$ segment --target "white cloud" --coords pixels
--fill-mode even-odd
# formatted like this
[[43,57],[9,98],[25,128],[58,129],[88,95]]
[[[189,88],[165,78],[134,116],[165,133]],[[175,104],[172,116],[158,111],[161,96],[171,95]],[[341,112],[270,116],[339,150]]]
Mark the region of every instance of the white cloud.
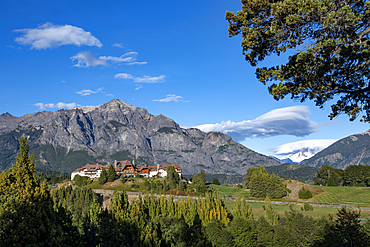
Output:
[[38,107],[40,108],[38,109],[44,109],[48,108],[52,109],[57,108],[66,108],[70,109],[73,108],[82,106],[75,103],[68,103],[60,102],[55,104],[53,103],[49,103],[45,104],[43,103],[39,103],[33,104]]
[[134,78],[134,82],[141,83],[161,83],[165,81],[165,75],[161,75],[156,77],[154,76],[152,76],[154,77],[145,75],[142,77],[136,77]]
[[131,63],[127,63],[127,65],[144,65],[148,63],[146,62],[129,62]]
[[113,47],[124,48],[122,44],[120,43],[116,43],[111,46]]
[[131,79],[135,78],[131,75],[126,73],[121,73],[117,74],[113,77],[116,79]]
[[77,64],[73,65],[76,67],[87,67],[101,65],[108,66],[107,62],[118,63],[125,63],[126,65],[143,64],[147,64],[147,62],[135,62],[137,58],[138,53],[136,52],[129,52],[124,54],[119,57],[109,56],[101,56],[98,58],[91,54],[91,53],[87,51],[83,51],[70,58],[73,61],[77,60]]
[[119,73],[114,76],[115,79],[133,79],[134,82],[139,83],[161,83],[165,81],[165,75],[155,76],[149,76],[145,75],[142,77],[135,77],[130,74],[126,73]]
[[137,83],[135,90],[136,91],[142,88],[142,85],[138,84]]
[[92,66],[94,67],[98,65],[100,65],[107,66],[108,64],[103,60],[97,58],[87,51],[82,51],[75,55],[70,58],[73,61],[77,60],[77,64],[73,65],[76,67],[88,67]]
[[31,45],[31,49],[36,49],[38,50],[55,48],[64,45],[68,45],[85,46],[83,45],[102,47],[102,43],[95,37],[91,33],[86,31],[81,28],[69,25],[54,25],[50,22],[40,25],[36,28],[18,29],[13,31],[22,33],[24,34],[14,39],[16,42],[22,45]]
[[98,93],[102,91],[103,90],[103,86],[102,88],[100,88],[95,91],[88,89],[84,89],[80,91],[76,92],[76,93],[81,95],[82,96],[87,96],[89,95]]
[[129,52],[124,54],[119,57],[109,56],[100,56],[99,59],[106,61],[110,61],[118,63],[123,62],[134,62],[137,58],[138,53],[136,52]]
[[318,131],[318,124],[312,121],[308,117],[309,113],[308,107],[304,106],[293,106],[291,107],[279,108],[262,115],[253,120],[246,120],[239,122],[233,122],[229,120],[228,121],[214,124],[205,124],[194,127],[206,132],[213,131],[218,131],[227,134],[237,141],[243,140],[246,138],[259,138],[270,137],[280,135],[290,135],[302,137]]
[[162,99],[158,99],[154,100],[151,101],[166,102],[166,103],[169,102],[190,102],[188,101],[184,101],[182,96],[178,96],[174,94],[168,94],[166,98]]
[[281,145],[277,147],[273,148],[274,154],[275,155],[284,155],[293,154],[302,150],[303,149],[310,149],[314,151],[314,153],[316,153],[326,148],[338,140],[339,139],[309,139],[311,140],[306,140],[288,143]]

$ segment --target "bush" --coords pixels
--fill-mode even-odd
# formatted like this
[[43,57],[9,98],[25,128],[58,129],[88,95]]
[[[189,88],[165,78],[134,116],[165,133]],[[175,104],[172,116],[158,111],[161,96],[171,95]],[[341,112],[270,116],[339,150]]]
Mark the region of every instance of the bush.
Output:
[[80,187],[84,186],[88,184],[92,183],[92,181],[89,177],[77,175],[74,178],[74,184]]
[[135,189],[139,188],[139,185],[135,184],[133,184],[132,183],[131,188]]
[[312,193],[307,189],[303,186],[301,190],[300,190],[298,194],[300,199],[308,199],[312,198]]
[[301,211],[313,211],[313,206],[308,203],[304,203],[304,207],[301,207]]
[[292,191],[288,188],[286,188],[286,190],[288,193],[292,193]]
[[212,180],[212,184],[219,185],[220,185],[220,181],[216,178],[213,178]]
[[121,175],[120,180],[123,185],[127,180],[125,176]]
[[238,183],[237,188],[243,188],[243,186],[239,184]]

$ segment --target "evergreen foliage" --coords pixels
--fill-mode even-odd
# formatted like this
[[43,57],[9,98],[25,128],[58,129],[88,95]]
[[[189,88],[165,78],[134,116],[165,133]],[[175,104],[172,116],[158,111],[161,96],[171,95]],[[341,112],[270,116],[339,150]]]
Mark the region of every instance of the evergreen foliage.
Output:
[[220,185],[220,181],[216,178],[213,178],[212,180],[212,184],[219,185]]
[[306,189],[304,186],[299,190],[298,195],[300,199],[308,199],[312,198],[312,192],[311,194],[310,190]]
[[167,168],[167,172],[166,181],[170,184],[171,188],[175,188],[178,184],[180,180],[179,174],[176,171],[175,167],[174,166],[170,166]]
[[280,178],[274,174],[269,175],[264,167],[252,167],[247,170],[247,174],[245,176],[243,180],[243,185],[249,187],[252,197],[263,198],[267,196],[273,198],[280,198],[286,196],[287,192]]
[[113,166],[114,165],[110,165],[108,169],[108,180],[106,181],[111,182],[113,182],[117,177],[117,175]]
[[99,178],[98,180],[101,185],[105,184],[108,180],[108,176],[106,170],[103,168]]
[[75,185],[80,186],[78,187],[82,187],[88,184],[92,183],[92,181],[89,177],[85,176],[81,176],[77,174],[77,176],[76,174],[73,180]]
[[3,171],[0,175],[0,246],[27,246],[32,245],[57,246],[62,244],[65,240],[63,232],[63,222],[62,220],[65,216],[62,212],[58,213],[54,212],[53,205],[46,183],[39,180],[35,171],[34,157],[28,154],[29,150],[26,136],[19,139],[20,149],[16,159],[16,165],[12,167],[9,171]]
[[370,187],[370,165],[353,165],[347,166],[345,170],[338,169],[325,165],[317,171],[317,175],[314,179],[316,185],[329,186],[353,186]]

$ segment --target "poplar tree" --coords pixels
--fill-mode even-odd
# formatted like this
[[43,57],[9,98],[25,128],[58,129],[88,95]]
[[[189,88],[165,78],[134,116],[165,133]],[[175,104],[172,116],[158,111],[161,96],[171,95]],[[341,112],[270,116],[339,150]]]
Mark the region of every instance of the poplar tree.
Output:
[[205,184],[206,182],[206,177],[204,169],[202,169],[200,174],[199,177],[201,181]]

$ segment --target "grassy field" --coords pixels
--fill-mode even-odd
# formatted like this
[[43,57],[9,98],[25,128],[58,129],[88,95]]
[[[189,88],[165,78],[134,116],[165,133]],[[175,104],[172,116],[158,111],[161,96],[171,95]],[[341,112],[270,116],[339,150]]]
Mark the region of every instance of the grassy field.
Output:
[[[312,217],[317,219],[317,218],[333,216],[335,218],[339,208],[329,207],[322,207],[314,206],[314,211],[302,211],[300,205],[291,204],[293,205],[291,207],[306,216]],[[263,210],[264,203],[260,202],[247,202],[252,209],[253,217],[257,219],[266,214],[264,208]],[[290,211],[290,207],[289,203],[285,204],[272,204],[272,207],[277,210],[278,214],[282,216]],[[361,209],[361,220],[365,220],[370,217],[370,210]],[[235,202],[230,200],[225,200],[225,204],[230,211],[232,212],[233,207]],[[357,208],[352,210],[358,210]]]
[[325,187],[321,187],[325,192],[312,198],[310,201],[312,202],[319,203],[337,204],[344,205],[355,205],[363,207],[370,207],[370,188],[366,187],[327,187],[323,186]]
[[210,184],[208,188],[218,192],[221,197],[230,197],[228,196],[237,197],[243,197],[247,198],[251,197],[249,190],[248,190],[245,188],[240,188],[222,185],[218,185]]
[[[337,204],[345,206],[357,206],[362,207],[361,211],[362,219],[370,217],[370,188],[360,187],[321,187],[325,192],[315,196],[306,202],[333,204]],[[250,192],[244,188],[238,188],[220,185],[211,185],[208,187],[218,191],[221,197],[228,197],[230,196],[235,197],[239,196],[251,199]],[[339,208],[331,207],[324,207],[314,206],[314,211],[301,211],[301,206],[293,204],[292,208],[299,211],[306,215],[314,218],[327,217],[330,215],[335,216]],[[265,203],[259,202],[247,202],[252,209],[253,214],[256,219],[266,214],[263,208],[264,204]],[[289,202],[282,204],[272,204],[280,215],[284,215],[289,210]],[[231,200],[225,200],[225,204],[231,211],[235,202]],[[278,199],[277,201],[286,201],[283,199]],[[300,201],[301,203],[305,201]],[[365,208],[369,207],[369,209]]]

